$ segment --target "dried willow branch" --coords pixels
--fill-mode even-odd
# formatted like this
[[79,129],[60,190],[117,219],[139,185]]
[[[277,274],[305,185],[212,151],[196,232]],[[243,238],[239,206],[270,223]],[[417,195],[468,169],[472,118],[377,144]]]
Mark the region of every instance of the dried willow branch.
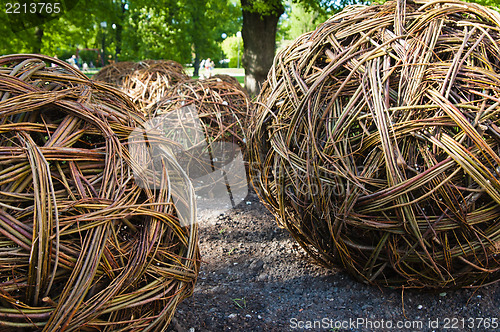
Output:
[[185,72],[182,66],[176,62],[171,60],[151,60],[147,62],[141,62],[143,68],[137,69],[123,80],[122,90],[130,96],[135,104],[143,111],[153,104],[162,100],[167,93],[177,83],[189,80],[189,76]]

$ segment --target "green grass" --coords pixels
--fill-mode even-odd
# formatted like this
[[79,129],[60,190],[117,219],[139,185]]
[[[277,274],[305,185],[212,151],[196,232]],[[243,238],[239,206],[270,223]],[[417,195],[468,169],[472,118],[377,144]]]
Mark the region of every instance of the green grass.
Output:
[[[213,73],[214,75],[219,74],[224,74],[234,76],[244,76],[244,69],[242,68],[214,68]],[[195,68],[191,67],[184,68],[188,74],[188,75],[192,75]],[[200,70],[201,74],[205,70]]]
[[[240,82],[240,84],[244,85],[244,69],[242,68],[214,68],[213,73],[213,75],[222,74],[233,76]],[[97,68],[85,72],[85,76],[86,75],[90,78],[98,72],[101,68]],[[192,76],[194,69],[195,68],[189,67],[185,69],[186,73],[190,76],[195,79],[199,79],[199,76]],[[201,70],[200,73],[203,73],[203,70]]]
[[97,72],[101,69],[99,68],[95,68],[97,69],[92,69],[84,72],[84,73],[87,77],[92,78],[93,75],[97,74]]
[[[213,73],[213,75],[222,74],[233,76],[238,80],[240,84],[244,85],[244,79],[245,75],[244,70],[243,68],[214,68]],[[191,76],[195,79],[199,79],[199,76],[192,76],[194,70],[195,69],[191,67],[189,68],[185,68],[187,74]],[[204,72],[204,70],[200,70],[200,74]]]
[[[244,85],[244,76],[234,76],[243,87]],[[199,76],[190,76],[194,79],[199,79]]]
[[232,300],[236,306],[237,306],[241,309],[245,309],[247,304],[246,301],[247,300],[243,297],[244,298],[238,298],[232,299]]

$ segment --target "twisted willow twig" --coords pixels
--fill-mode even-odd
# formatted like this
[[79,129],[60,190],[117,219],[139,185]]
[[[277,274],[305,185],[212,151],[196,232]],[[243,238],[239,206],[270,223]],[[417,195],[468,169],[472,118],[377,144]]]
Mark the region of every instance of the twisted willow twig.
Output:
[[150,61],[138,63],[144,67],[134,71],[123,80],[122,90],[130,96],[135,104],[143,111],[155,103],[161,101],[173,86],[178,83],[189,80],[189,76],[185,72],[182,66],[176,62],[171,60],[148,60]]

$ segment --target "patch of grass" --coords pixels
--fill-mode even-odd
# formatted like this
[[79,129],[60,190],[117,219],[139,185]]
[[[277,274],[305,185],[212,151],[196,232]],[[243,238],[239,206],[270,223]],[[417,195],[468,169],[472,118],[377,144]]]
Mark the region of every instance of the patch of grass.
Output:
[[[243,68],[214,68],[213,73],[213,75],[222,74],[233,76],[235,77],[242,86],[244,86],[244,80],[245,76]],[[95,68],[84,72],[85,75],[90,78],[98,72],[101,68]],[[191,67],[187,67],[189,68],[185,68],[186,73],[194,79],[199,79],[199,76],[192,76],[194,69]]]
[[235,303],[236,307],[237,306],[241,309],[246,309],[246,301],[244,297],[242,298],[236,298],[231,300]]

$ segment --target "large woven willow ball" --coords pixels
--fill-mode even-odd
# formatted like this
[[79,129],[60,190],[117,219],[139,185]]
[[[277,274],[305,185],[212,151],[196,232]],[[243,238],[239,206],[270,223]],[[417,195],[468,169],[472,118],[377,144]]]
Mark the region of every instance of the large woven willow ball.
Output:
[[500,14],[479,5],[456,1],[414,2],[400,1],[381,5],[348,7],[311,32],[304,35],[278,54],[259,97],[249,136],[250,169],[257,192],[280,222],[311,256],[326,267],[341,266],[364,282],[391,286],[447,288],[483,285],[500,280]]
[[38,55],[13,55],[0,57],[0,303],[0,326],[12,331],[158,331],[166,329],[178,303],[192,292],[199,265],[195,222],[181,227],[166,187],[154,190],[139,186],[128,144],[128,136],[133,130],[142,126],[144,120],[129,99],[118,91],[97,82],[92,82],[83,74],[61,61]]

